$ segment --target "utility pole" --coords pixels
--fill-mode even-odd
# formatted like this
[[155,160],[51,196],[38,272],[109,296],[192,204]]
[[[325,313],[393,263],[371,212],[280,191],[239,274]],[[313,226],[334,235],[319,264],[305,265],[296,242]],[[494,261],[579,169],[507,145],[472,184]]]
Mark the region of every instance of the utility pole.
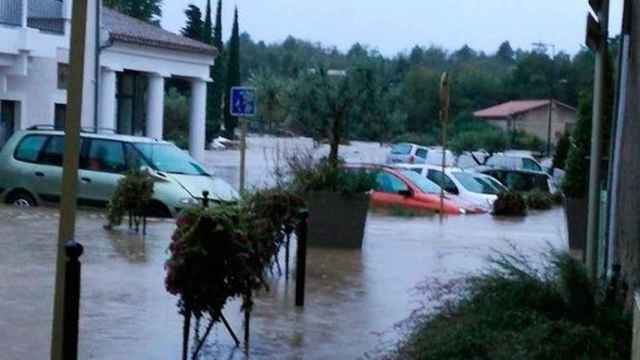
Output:
[[589,3],[597,16],[596,20],[589,14],[587,29],[587,44],[595,53],[595,64],[593,109],[589,180],[588,197],[587,241],[586,248],[586,264],[590,275],[593,280],[598,279],[599,217],[601,178],[602,132],[602,121],[604,114],[604,106],[606,61],[608,61],[608,34],[609,0],[590,0]]
[[551,64],[552,68],[551,73],[552,71],[549,91],[550,90],[549,106],[548,115],[547,134],[546,151],[546,156],[551,156],[551,145],[552,127],[552,123],[554,100],[554,92],[555,70],[555,62],[556,48],[555,44],[549,43],[539,42],[531,44],[539,49],[543,49],[545,53],[548,48],[551,48]]
[[440,113],[442,130],[442,179],[440,199],[440,220],[442,221],[444,214],[444,183],[446,162],[447,140],[447,130],[449,114],[449,106],[450,102],[449,95],[449,79],[448,75],[445,71],[441,76],[440,87],[440,101],[441,109]]

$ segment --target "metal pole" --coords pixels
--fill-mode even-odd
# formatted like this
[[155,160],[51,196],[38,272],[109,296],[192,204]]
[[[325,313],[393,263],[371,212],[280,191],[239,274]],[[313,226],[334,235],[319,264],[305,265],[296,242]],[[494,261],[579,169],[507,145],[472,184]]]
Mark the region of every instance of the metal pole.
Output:
[[298,244],[297,247],[296,270],[296,281],[295,302],[296,306],[304,307],[305,287],[306,265],[307,241],[308,225],[307,223],[309,214],[307,210],[303,210],[300,215],[300,222],[298,226],[297,233]]
[[586,254],[586,264],[592,279],[597,279],[598,275],[598,232],[600,199],[602,143],[601,138],[602,119],[604,115],[604,107],[606,62],[608,58],[607,44],[608,32],[609,0],[603,0],[601,11],[597,14],[600,21],[602,36],[600,40],[599,48],[595,55],[595,66],[592,127],[589,186],[588,201],[587,245]]
[[66,360],[63,351],[67,336],[73,336],[65,331],[65,317],[64,310],[66,269],[65,252],[65,243],[74,239],[75,235],[76,201],[79,157],[77,155],[80,149],[80,126],[82,117],[83,99],[83,90],[85,70],[85,49],[88,2],[97,0],[75,0],[73,4],[70,50],[70,82],[68,94],[68,117],[65,122],[65,141],[62,184],[62,194],[60,210],[59,232],[57,250],[55,286],[51,349],[51,360]]
[[66,360],[73,360],[77,359],[78,349],[79,310],[81,281],[81,264],[78,259],[83,254],[83,249],[82,245],[73,241],[70,241],[65,244],[65,251],[67,258],[66,262],[65,287],[64,312],[65,320],[64,324],[63,357]]
[[551,155],[551,143],[552,123],[552,114],[554,101],[552,96],[549,101],[548,121],[547,138],[546,151],[546,155],[549,156]]
[[445,195],[444,190],[444,185],[446,161],[447,139],[448,114],[449,110],[449,80],[448,75],[446,72],[442,74],[440,85],[441,117],[442,135],[442,179],[440,199],[440,220],[442,220],[444,215],[444,199]]
[[241,123],[241,134],[240,145],[241,149],[240,158],[240,192],[245,191],[245,184],[246,150],[247,123],[245,118],[238,118]]

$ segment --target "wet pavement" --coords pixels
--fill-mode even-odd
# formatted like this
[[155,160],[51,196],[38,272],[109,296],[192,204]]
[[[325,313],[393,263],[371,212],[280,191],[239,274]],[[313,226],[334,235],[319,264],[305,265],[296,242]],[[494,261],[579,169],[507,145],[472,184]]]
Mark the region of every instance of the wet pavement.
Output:
[[[355,359],[370,356],[372,351],[398,339],[393,325],[409,316],[417,301],[414,287],[426,278],[449,279],[476,271],[485,264],[485,258],[495,249],[508,250],[512,243],[529,253],[546,249],[550,245],[565,249],[566,233],[563,211],[558,208],[547,212],[534,213],[522,220],[503,220],[484,215],[449,217],[442,224],[437,217],[395,217],[372,213],[368,217],[364,246],[362,251],[309,248],[308,259],[306,304],[303,310],[294,306],[294,282],[276,274],[271,278],[271,291],[258,294],[252,317],[250,359]],[[104,218],[100,212],[82,210],[79,215],[76,238],[84,244],[80,333],[80,359],[178,359],[181,347],[182,318],[177,314],[176,299],[165,291],[163,266],[174,225],[171,221],[154,221],[150,223],[147,236],[143,238],[123,227],[114,231],[103,230]],[[0,206],[0,359],[48,359],[51,328],[56,234],[58,221],[57,210],[42,208],[24,210]],[[222,326],[216,326],[205,350],[208,358],[241,359],[246,357],[241,350],[234,350],[233,342]],[[235,151],[208,153],[207,165],[214,167],[220,176],[236,184]],[[257,186],[265,183],[267,162],[263,163],[265,149],[259,145],[270,141],[257,140],[249,156],[249,183]],[[242,335],[242,318],[238,302],[234,301],[223,311],[238,334]],[[371,156],[358,161],[375,161],[385,150],[375,150],[376,144],[367,144],[371,151],[352,151],[353,156]]]

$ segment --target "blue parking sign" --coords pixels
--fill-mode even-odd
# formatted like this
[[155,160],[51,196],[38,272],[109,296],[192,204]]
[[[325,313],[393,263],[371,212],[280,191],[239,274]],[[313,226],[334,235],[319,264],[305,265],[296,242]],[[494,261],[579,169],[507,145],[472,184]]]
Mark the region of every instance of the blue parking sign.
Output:
[[253,117],[256,115],[257,103],[257,99],[256,92],[255,88],[251,87],[232,87],[230,97],[231,104],[230,102],[231,115],[239,117]]

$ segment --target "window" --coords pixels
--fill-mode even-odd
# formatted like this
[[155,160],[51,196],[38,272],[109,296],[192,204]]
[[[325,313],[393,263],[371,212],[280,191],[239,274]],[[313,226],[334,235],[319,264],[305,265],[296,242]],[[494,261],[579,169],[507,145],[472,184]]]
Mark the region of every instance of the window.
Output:
[[121,173],[125,171],[126,167],[124,151],[122,143],[115,141],[96,139],[91,139],[89,147],[89,151],[85,166],[86,166],[86,170],[95,171],[115,173]]
[[425,149],[421,149],[421,148],[416,150],[416,156],[421,158],[426,159],[427,157],[427,150]]
[[168,144],[146,143],[138,143],[134,145],[152,166],[156,170],[168,173],[188,175],[208,175],[206,171],[192,158],[185,152],[173,145]]
[[379,191],[387,193],[397,193],[400,191],[408,191],[409,189],[407,185],[400,179],[394,175],[385,172],[381,172],[377,174],[376,179],[377,182],[376,191]]
[[499,192],[494,187],[487,182],[483,181],[482,178],[477,175],[469,173],[463,172],[454,172],[453,175],[465,189],[473,193],[484,194],[496,194]]
[[441,171],[432,169],[428,171],[427,178],[443,188],[448,192],[452,194],[459,194],[459,190],[455,184],[448,176],[444,174]]
[[416,186],[424,193],[438,194],[441,192],[441,188],[436,184],[432,181],[426,178],[421,175],[414,172],[407,170],[402,171],[403,175],[407,177]]
[[38,158],[40,152],[46,140],[46,136],[37,135],[33,136],[27,136],[21,140],[20,144],[18,145],[14,154],[14,157],[16,160],[28,162],[36,162]]
[[55,166],[62,166],[63,162],[64,144],[64,137],[60,136],[51,136],[47,142],[38,160],[38,163]]
[[391,150],[391,154],[400,155],[406,155],[410,153],[412,148],[413,147],[409,144],[398,144],[393,146]]
[[125,144],[126,157],[127,167],[129,169],[139,169],[144,166],[149,166],[144,159],[136,149],[130,144]]
[[60,63],[58,63],[57,78],[57,85],[58,89],[62,90],[66,90],[68,88],[69,80],[70,68],[68,64]]
[[542,171],[542,168],[533,160],[528,158],[524,158],[522,159],[523,165],[523,169],[527,170],[538,171]]
[[64,130],[66,117],[66,111],[67,109],[66,104],[55,104],[54,123],[54,125],[55,129]]

